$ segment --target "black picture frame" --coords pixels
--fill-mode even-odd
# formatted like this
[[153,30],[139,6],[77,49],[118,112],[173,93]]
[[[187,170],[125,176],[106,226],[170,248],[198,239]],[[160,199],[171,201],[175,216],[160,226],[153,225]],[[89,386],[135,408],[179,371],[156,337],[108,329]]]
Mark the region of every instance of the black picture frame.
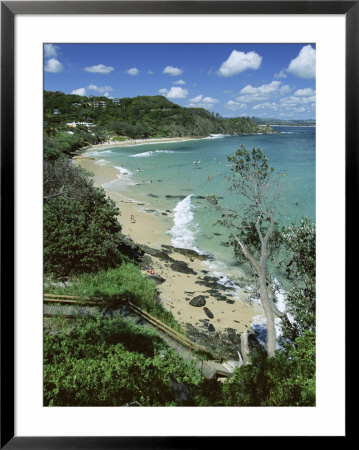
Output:
[[[14,284],[15,280],[14,267],[14,224],[14,75],[14,26],[15,16],[19,14],[213,14],[318,14],[324,15],[333,14],[345,15],[346,25],[346,201],[346,237],[354,233],[355,221],[349,220],[350,204],[358,205],[358,160],[359,138],[358,128],[359,88],[359,1],[196,1],[191,1],[15,1],[1,1],[1,220],[1,436],[0,447],[8,449],[120,449],[200,448],[210,445],[222,445],[233,445],[233,438],[200,436],[196,437],[46,437],[14,436],[15,411],[14,400]],[[356,250],[346,242],[346,267],[350,266],[350,256]],[[350,291],[350,277],[346,270],[346,298]]]

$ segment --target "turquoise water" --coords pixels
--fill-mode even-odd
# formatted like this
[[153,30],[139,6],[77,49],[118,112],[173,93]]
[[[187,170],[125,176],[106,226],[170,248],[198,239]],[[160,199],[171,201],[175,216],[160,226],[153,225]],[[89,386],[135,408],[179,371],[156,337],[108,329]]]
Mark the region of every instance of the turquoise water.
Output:
[[110,191],[120,191],[132,199],[146,203],[145,208],[170,213],[173,218],[172,228],[168,230],[174,245],[186,248],[193,248],[213,255],[215,260],[223,263],[227,268],[235,265],[232,248],[227,245],[228,233],[223,227],[213,225],[217,218],[217,214],[204,198],[208,194],[215,193],[225,205],[237,208],[241,208],[241,201],[237,193],[228,190],[229,186],[225,176],[231,174],[226,155],[231,155],[243,144],[249,149],[260,147],[269,158],[270,165],[274,167],[276,172],[286,174],[280,180],[284,196],[282,212],[279,219],[285,225],[298,221],[305,215],[315,220],[315,127],[274,127],[276,134],[268,135],[226,136],[170,143],[135,145],[91,152],[91,156],[98,158],[97,163],[116,167],[119,172],[117,179],[103,186]]

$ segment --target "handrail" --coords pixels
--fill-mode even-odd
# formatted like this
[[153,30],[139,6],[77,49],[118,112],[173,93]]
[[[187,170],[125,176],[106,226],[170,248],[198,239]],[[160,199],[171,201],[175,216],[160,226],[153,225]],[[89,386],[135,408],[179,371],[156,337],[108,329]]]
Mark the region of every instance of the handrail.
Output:
[[[160,329],[175,340],[190,350],[195,350],[204,352],[209,354],[217,360],[222,361],[223,357],[216,353],[209,351],[204,347],[192,341],[188,338],[151,315],[133,303],[128,298],[123,298],[121,301],[127,303],[131,310],[150,323]],[[57,294],[44,294],[43,297],[44,302],[84,305],[99,306],[100,302],[105,305],[106,299],[95,297],[72,296]]]

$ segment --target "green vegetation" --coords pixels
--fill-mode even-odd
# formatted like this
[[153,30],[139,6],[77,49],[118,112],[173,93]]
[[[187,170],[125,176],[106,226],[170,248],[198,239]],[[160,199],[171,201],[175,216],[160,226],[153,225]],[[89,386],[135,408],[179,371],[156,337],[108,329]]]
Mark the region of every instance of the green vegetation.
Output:
[[[118,317],[113,319],[46,319],[52,325],[44,332],[44,404],[50,406],[117,406],[137,402],[144,406],[315,406],[315,226],[307,219],[286,229],[279,229],[271,205],[278,203],[276,197],[268,198],[277,190],[269,188],[272,171],[265,155],[258,148],[251,153],[242,148],[229,160],[233,165],[232,189],[246,194],[247,209],[232,211],[221,211],[220,222],[233,229],[232,242],[237,256],[248,261],[254,269],[260,265],[257,277],[261,284],[261,299],[266,293],[272,310],[278,314],[271,290],[273,282],[265,262],[273,255],[282,254],[281,269],[287,276],[287,314],[282,314],[282,348],[268,353],[258,344],[251,348],[249,364],[236,369],[232,378],[223,383],[204,379],[194,364],[189,364],[169,350],[157,334]],[[175,329],[181,331],[173,316],[158,303],[155,283],[143,276],[136,263],[120,252],[123,246],[120,224],[117,219],[120,211],[102,189],[94,187],[90,175],[68,159],[78,149],[110,138],[121,141],[127,137],[139,138],[153,136],[203,136],[212,133],[249,133],[264,132],[248,118],[224,119],[203,109],[183,108],[161,96],[120,99],[119,105],[106,98],[90,98],[53,92],[44,92],[44,253],[45,293],[105,298],[111,304],[124,297]],[[185,400],[178,400],[171,387],[170,376],[187,386],[190,396]],[[89,122],[95,126],[77,125],[69,135],[66,122]],[[104,106],[94,106],[94,102],[103,102]],[[217,200],[212,197],[212,203],[219,207]],[[66,276],[67,283],[59,283]]]
[[[241,118],[225,119],[202,108],[186,108],[173,103],[163,96],[141,96],[133,98],[122,98],[116,103],[105,97],[85,97],[57,92],[44,91],[44,155],[46,159],[56,159],[62,153],[68,155],[82,147],[103,141],[111,137],[117,140],[125,137],[134,138],[192,136],[207,136],[211,134],[251,134],[261,132],[273,132],[270,128],[258,127],[250,118]],[[67,123],[79,122],[91,125],[78,125],[74,128],[68,128]]]
[[274,118],[263,118],[251,117],[251,119],[255,124],[266,125],[290,126],[314,126],[317,124],[316,123],[315,119],[295,119],[289,120]]
[[238,206],[234,209],[229,209],[219,204],[218,199],[213,195],[208,196],[208,200],[220,213],[219,223],[225,227],[231,230],[231,242],[234,247],[236,256],[247,260],[250,265],[253,275],[257,277],[259,287],[260,299],[266,317],[267,327],[267,348],[268,356],[273,357],[276,345],[276,335],[274,321],[276,316],[281,317],[282,313],[275,307],[273,292],[273,283],[268,270],[268,261],[272,255],[273,245],[275,234],[277,209],[280,204],[278,184],[278,178],[273,175],[274,169],[270,167],[268,159],[261,149],[253,148],[250,153],[243,144],[228,160],[231,164],[232,177],[227,177],[233,191],[239,195]]
[[44,268],[46,274],[52,274],[58,277],[93,271],[103,268],[113,267],[123,259],[118,249],[121,241],[120,236],[121,227],[117,219],[119,212],[112,200],[107,197],[103,189],[96,188],[86,172],[66,160],[61,159],[51,163],[45,161],[44,168]]
[[[300,224],[281,229],[275,219],[280,205],[280,177],[275,177],[266,155],[259,149],[253,149],[250,153],[243,145],[234,155],[228,157],[233,175],[228,178],[233,190],[239,194],[239,203],[236,209],[229,209],[219,204],[218,199],[212,195],[207,197],[209,201],[219,212],[218,223],[231,230],[231,241],[236,257],[240,262],[247,261],[251,268],[260,294],[260,298],[266,317],[267,342],[265,351],[259,347],[249,355],[250,364],[237,369],[232,379],[224,385],[224,397],[226,405],[259,406],[285,406],[315,405],[315,323],[316,237],[315,226],[308,218],[304,218]],[[276,307],[275,296],[277,284],[269,269],[269,261],[274,258],[279,259],[278,265],[286,275],[287,298],[285,313]],[[274,324],[275,315],[282,321],[282,348],[276,351],[276,330]]]
[[76,325],[69,333],[68,329],[54,335],[45,332],[44,339],[44,405],[49,406],[121,406],[127,403],[137,402],[144,406],[165,406],[178,405],[169,383],[170,373],[179,382],[185,383],[191,390],[201,386],[204,381],[194,364],[186,362],[167,348],[155,333],[117,317],[113,319],[77,320]]
[[128,299],[141,308],[178,331],[182,332],[171,313],[163,308],[157,301],[157,293],[155,285],[153,281],[144,277],[138,267],[132,263],[125,263],[113,269],[102,270],[92,273],[79,275],[71,279],[71,284],[56,286],[52,286],[51,280],[47,280],[44,287],[44,292],[47,293],[65,295],[76,295],[84,297],[95,297],[102,298],[112,304],[121,299]]
[[226,382],[223,387],[223,396],[226,406],[315,406],[315,333],[306,331],[292,343],[287,343],[283,350],[277,351],[274,358],[267,358],[265,352],[259,349],[256,353],[252,354],[251,363],[235,370],[233,377]]

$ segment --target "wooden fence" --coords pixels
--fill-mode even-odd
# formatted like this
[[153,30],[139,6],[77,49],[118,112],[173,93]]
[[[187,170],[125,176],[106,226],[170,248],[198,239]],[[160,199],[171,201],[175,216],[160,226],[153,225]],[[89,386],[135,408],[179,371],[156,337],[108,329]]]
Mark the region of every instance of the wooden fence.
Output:
[[151,315],[147,312],[137,306],[126,297],[122,297],[116,300],[116,302],[107,300],[102,298],[93,297],[71,296],[56,294],[44,294],[44,302],[49,303],[56,303],[82,306],[111,307],[118,306],[119,303],[126,304],[132,312],[163,332],[176,341],[191,351],[196,351],[203,352],[211,356],[214,361],[222,362],[224,359],[221,355],[209,351],[204,347],[192,341],[188,338]]

